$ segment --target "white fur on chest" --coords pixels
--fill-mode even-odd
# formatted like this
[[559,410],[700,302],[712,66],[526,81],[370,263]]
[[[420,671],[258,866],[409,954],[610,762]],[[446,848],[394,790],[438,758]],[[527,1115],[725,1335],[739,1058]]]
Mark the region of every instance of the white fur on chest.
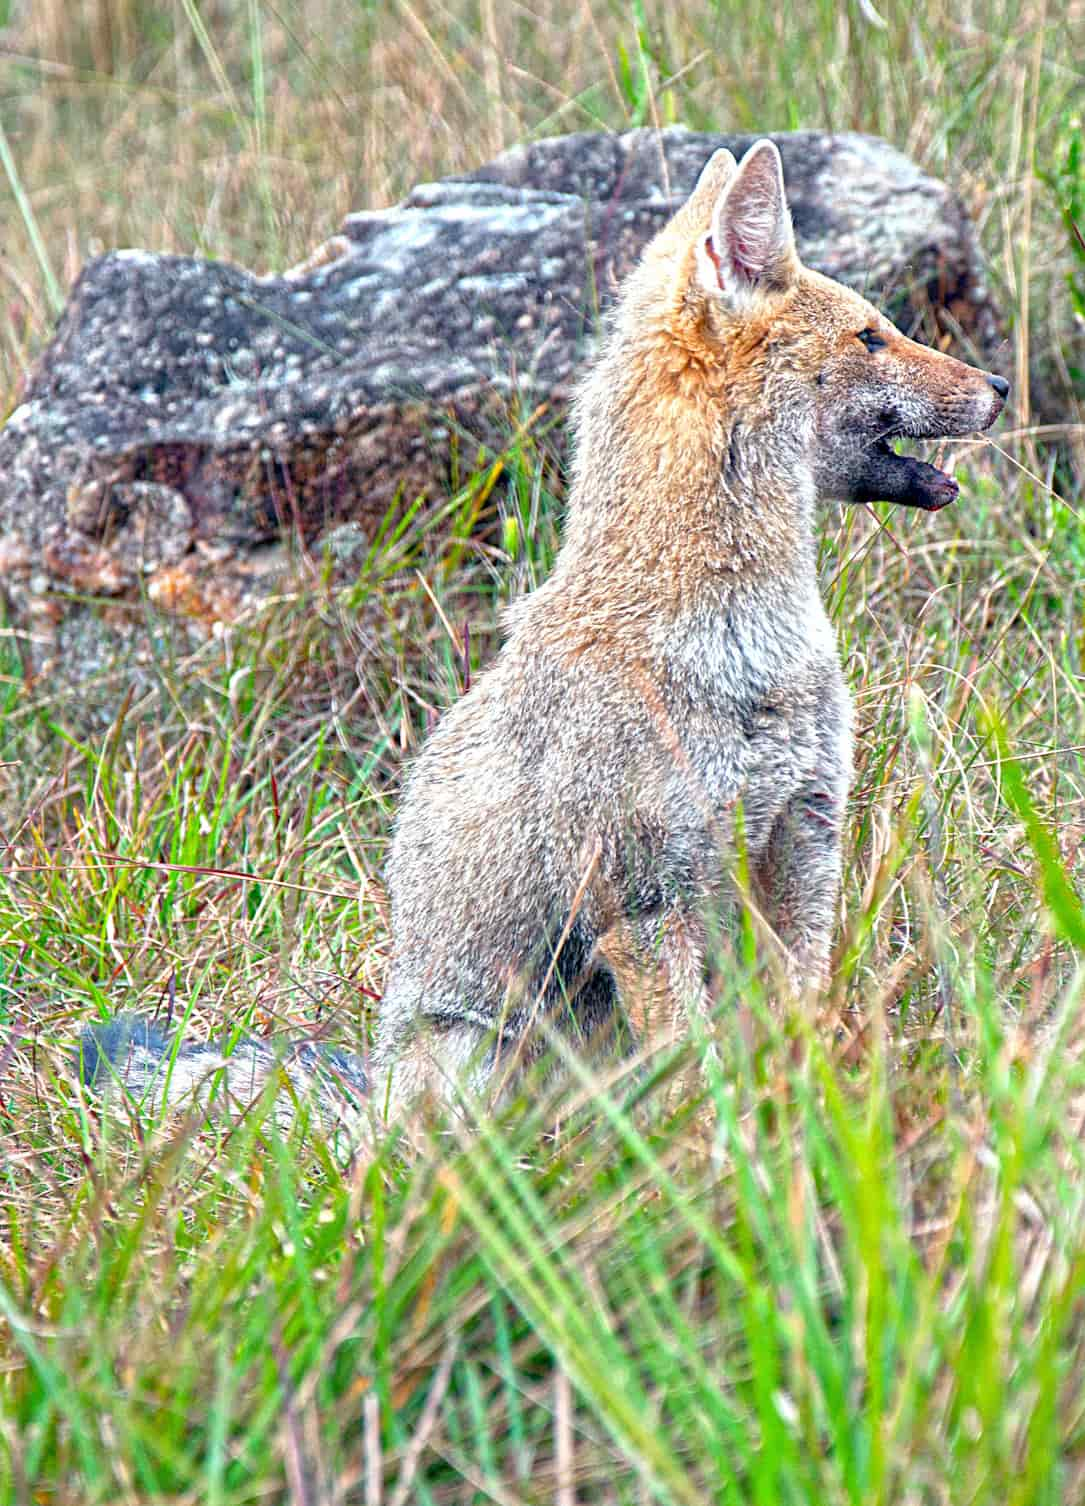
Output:
[[741,800],[751,852],[767,842],[774,820],[800,790],[823,774],[834,787],[848,763],[850,709],[832,628],[813,582],[795,581],[786,589],[775,583],[771,595],[734,597],[718,611],[703,613],[671,629],[661,652],[668,666],[671,713],[689,763],[685,771],[676,770],[674,796],[680,799],[690,776],[721,817]]
[[655,648],[692,699],[741,707],[768,697],[787,699],[789,689],[798,690],[838,664],[835,636],[813,580],[797,580],[785,585],[774,581],[771,591],[760,592],[752,588],[731,594],[659,630]]

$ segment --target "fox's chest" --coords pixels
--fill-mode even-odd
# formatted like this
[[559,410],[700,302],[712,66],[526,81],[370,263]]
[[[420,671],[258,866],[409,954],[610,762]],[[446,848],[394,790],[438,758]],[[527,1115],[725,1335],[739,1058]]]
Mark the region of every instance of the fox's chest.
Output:
[[723,819],[741,803],[746,838],[754,851],[766,840],[773,821],[798,792],[822,779],[835,788],[846,785],[850,768],[851,701],[839,664],[834,634],[817,594],[811,592],[752,611],[735,610],[703,625],[680,645],[674,699],[676,727],[691,778],[711,807]]
[[837,660],[836,638],[812,577],[787,584],[775,583],[770,593],[744,595],[690,617],[674,634],[671,651],[691,682],[696,682],[707,695],[749,699],[785,691],[792,683],[807,680],[811,669]]

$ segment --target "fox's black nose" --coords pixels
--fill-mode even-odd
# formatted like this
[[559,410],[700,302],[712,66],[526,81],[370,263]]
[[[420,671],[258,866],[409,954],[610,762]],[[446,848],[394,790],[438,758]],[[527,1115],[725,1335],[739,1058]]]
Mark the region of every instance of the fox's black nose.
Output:
[[1010,383],[1002,376],[988,373],[987,378],[988,382],[1000,397],[1005,399],[1008,394]]

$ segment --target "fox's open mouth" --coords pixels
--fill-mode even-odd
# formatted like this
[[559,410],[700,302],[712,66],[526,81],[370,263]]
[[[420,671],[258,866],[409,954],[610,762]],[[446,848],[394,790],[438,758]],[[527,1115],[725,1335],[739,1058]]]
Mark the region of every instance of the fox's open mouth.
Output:
[[851,499],[858,502],[881,500],[931,511],[939,510],[954,501],[958,494],[958,484],[952,477],[934,466],[910,456],[901,456],[894,451],[889,437],[879,438],[866,452],[864,464]]

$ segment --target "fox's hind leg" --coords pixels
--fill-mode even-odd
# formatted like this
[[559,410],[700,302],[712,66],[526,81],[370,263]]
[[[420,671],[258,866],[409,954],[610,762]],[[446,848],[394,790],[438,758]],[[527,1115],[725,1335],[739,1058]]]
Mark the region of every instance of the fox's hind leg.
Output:
[[378,1119],[394,1123],[407,1111],[439,1112],[456,1106],[461,1090],[485,1102],[493,1078],[494,1050],[487,1030],[468,1021],[423,1020],[395,1047],[385,1041],[372,1067],[372,1108]]

